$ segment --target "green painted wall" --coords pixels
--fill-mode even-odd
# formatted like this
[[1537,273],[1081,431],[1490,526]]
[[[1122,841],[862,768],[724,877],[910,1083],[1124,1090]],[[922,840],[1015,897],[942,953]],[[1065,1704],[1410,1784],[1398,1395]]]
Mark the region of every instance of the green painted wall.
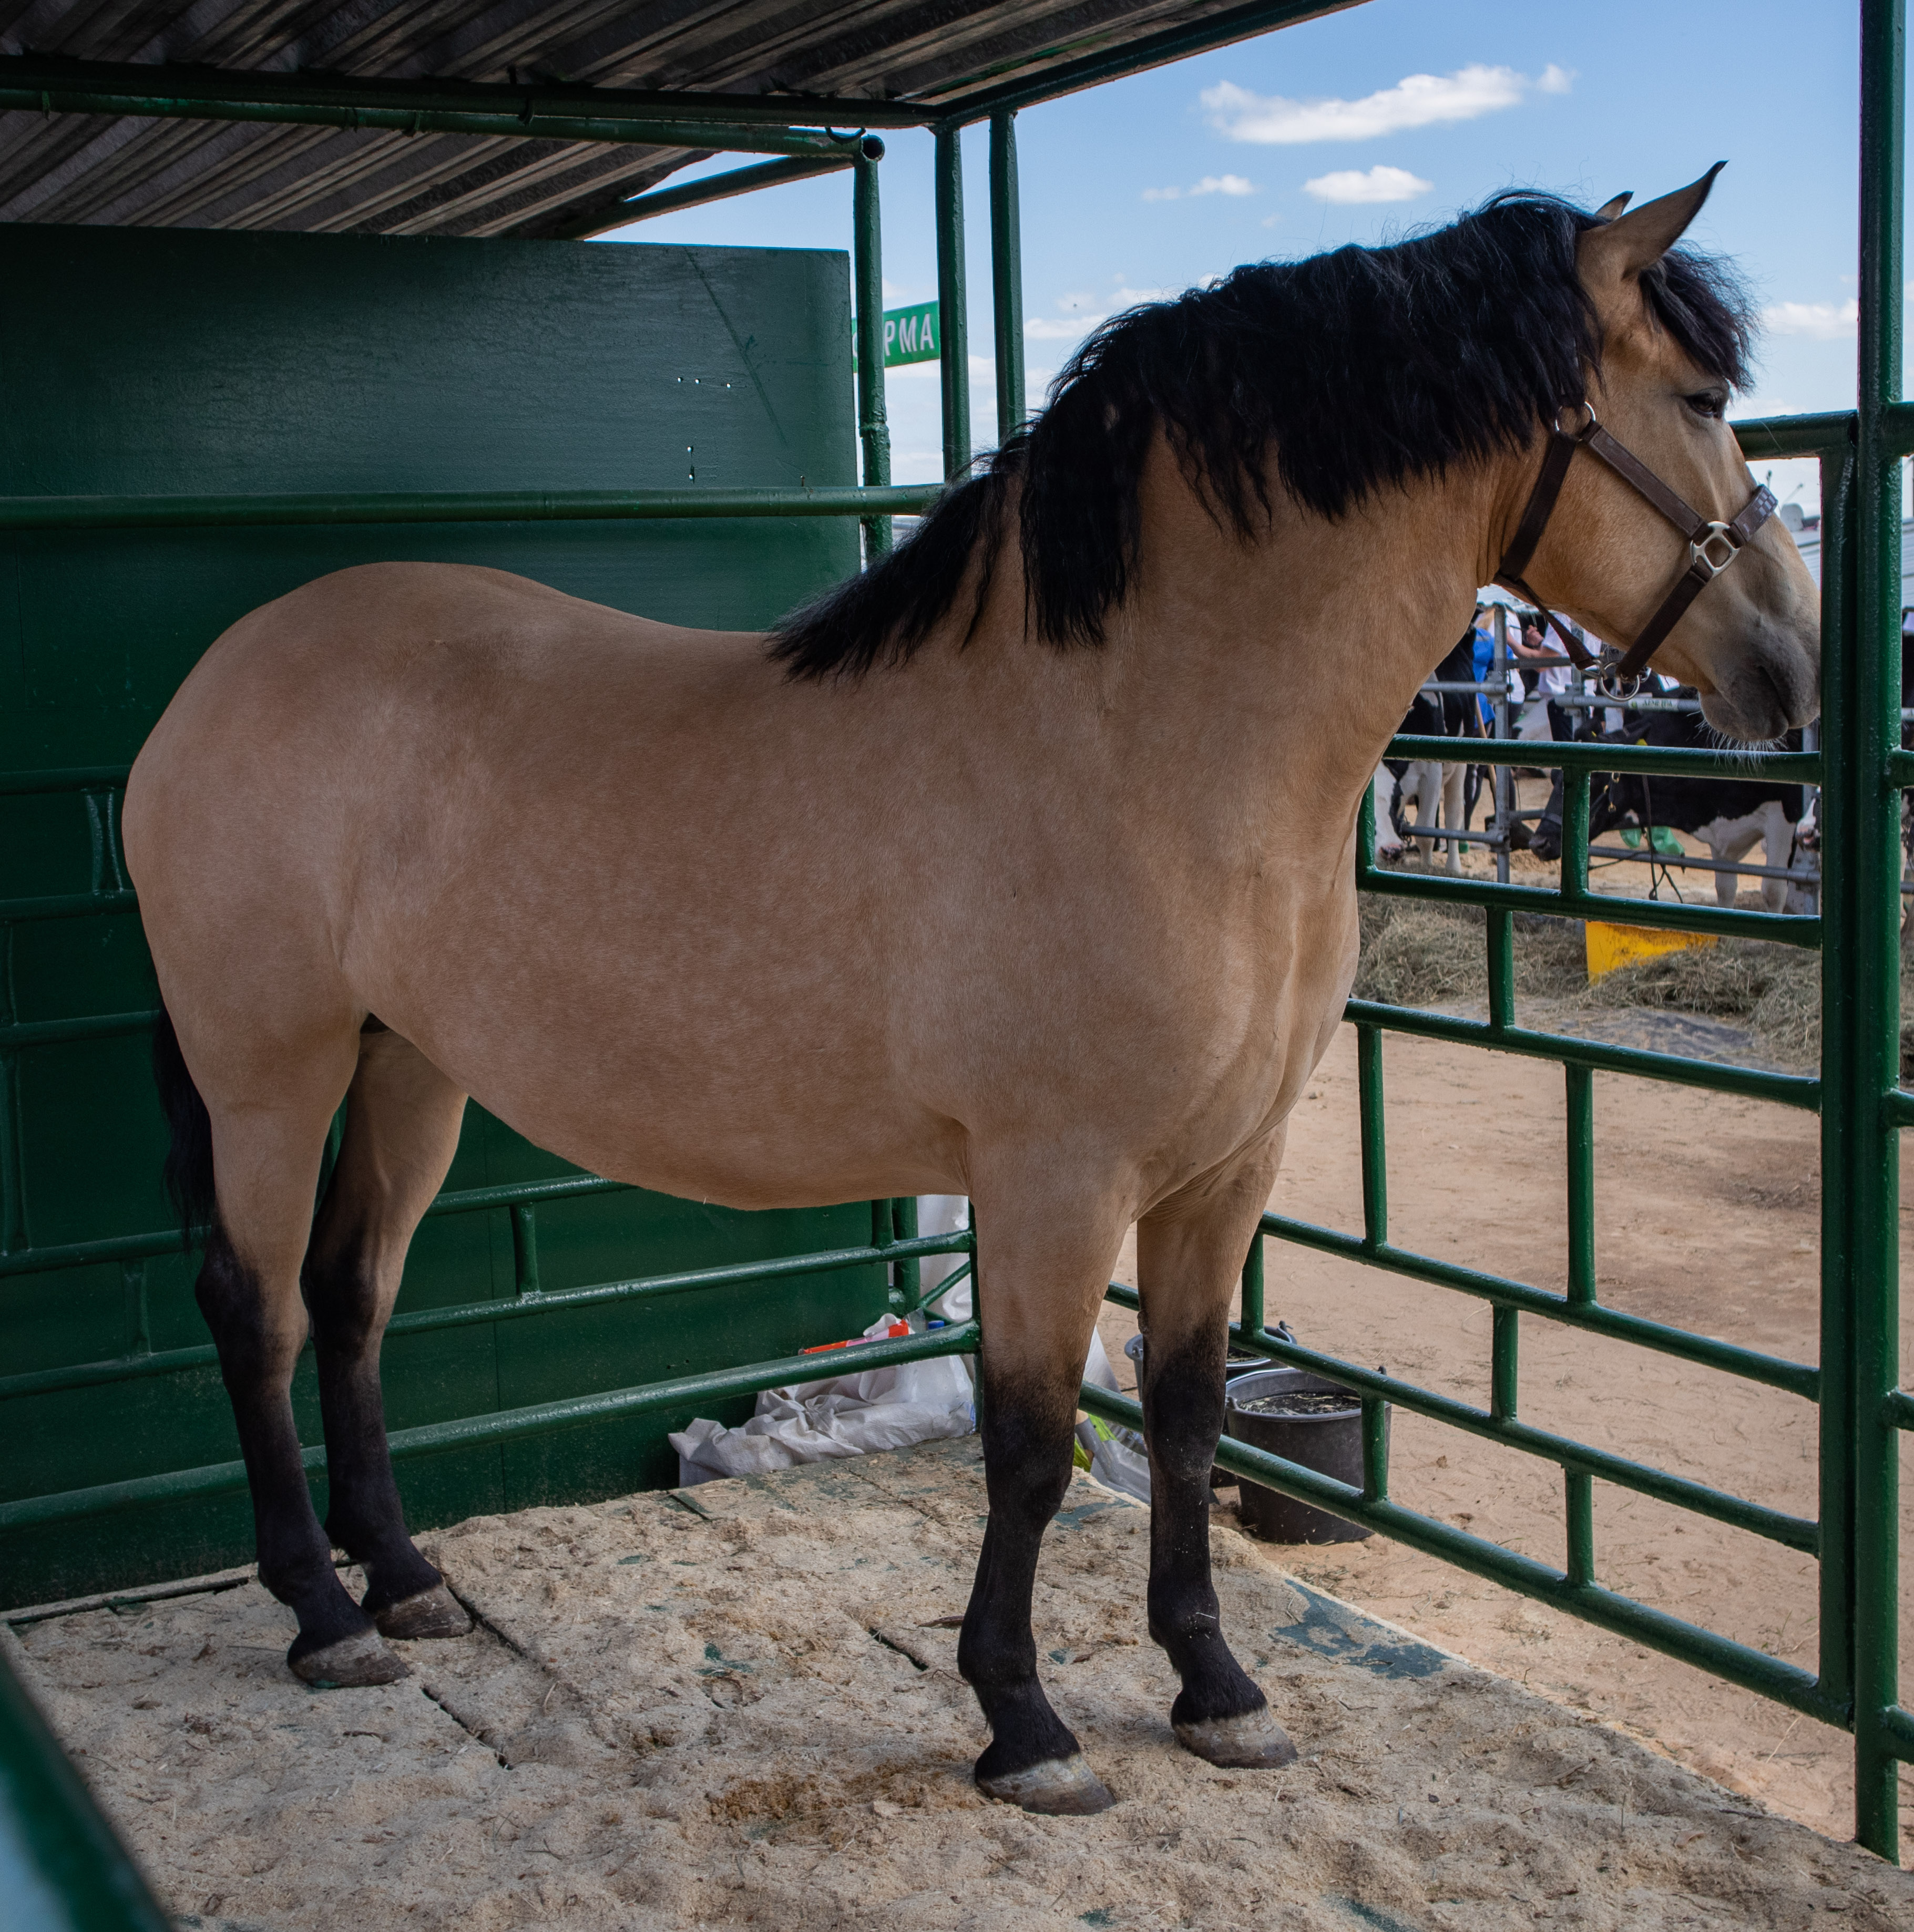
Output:
[[[0,228],[0,493],[17,495],[843,484],[855,482],[848,265],[840,254],[29,227]],[[572,592],[663,619],[729,628],[762,626],[855,567],[853,524],[790,520],[32,534],[0,540],[0,772],[129,761],[182,676],[221,630],[251,608],[326,571],[377,557],[470,560],[521,572]],[[771,1356],[859,1330],[884,1306],[879,1271],[394,1339],[385,1358],[389,1422],[398,1428]],[[164,1228],[160,1129],[142,1036],[27,1047],[0,1058],[0,1254]],[[0,1401],[0,1501],[231,1459],[237,1445],[215,1370]],[[546,1289],[868,1240],[867,1207],[748,1215],[648,1194],[623,1192],[539,1206],[540,1271]],[[176,1256],[0,1276],[0,1376],[204,1342],[188,1260]],[[218,1567],[251,1555],[248,1505],[240,1496],[115,1514],[0,1538],[0,1604],[15,1604]],[[400,1478],[414,1525],[673,1480],[669,1414],[407,1463]],[[143,1010],[155,998],[137,915],[0,922],[0,1024]],[[89,891],[97,883],[91,808],[72,794],[0,800],[0,900]],[[414,1244],[401,1311],[513,1293],[509,1216],[501,1210],[428,1220]],[[461,1190],[570,1172],[473,1107],[448,1186]],[[308,1360],[295,1389],[303,1440],[320,1439]]]

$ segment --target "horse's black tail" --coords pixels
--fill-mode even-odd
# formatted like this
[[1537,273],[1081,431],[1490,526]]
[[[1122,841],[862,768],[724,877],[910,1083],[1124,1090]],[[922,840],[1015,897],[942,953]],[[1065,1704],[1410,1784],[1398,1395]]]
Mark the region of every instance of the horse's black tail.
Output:
[[213,1148],[209,1113],[187,1066],[170,1017],[162,1006],[154,1030],[152,1071],[170,1136],[163,1168],[163,1181],[181,1223],[182,1246],[188,1250],[216,1215]]

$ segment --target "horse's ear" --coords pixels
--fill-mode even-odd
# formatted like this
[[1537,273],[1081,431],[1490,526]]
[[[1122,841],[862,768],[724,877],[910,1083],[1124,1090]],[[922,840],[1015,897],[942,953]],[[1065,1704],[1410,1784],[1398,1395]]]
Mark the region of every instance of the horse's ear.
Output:
[[1724,162],[1720,162],[1693,184],[1608,220],[1606,225],[1584,230],[1578,247],[1578,265],[1583,279],[1592,288],[1632,278],[1660,260],[1680,238],[1701,209]]
[[1632,197],[1632,191],[1623,191],[1604,204],[1595,212],[1595,219],[1603,223],[1612,222],[1625,211]]

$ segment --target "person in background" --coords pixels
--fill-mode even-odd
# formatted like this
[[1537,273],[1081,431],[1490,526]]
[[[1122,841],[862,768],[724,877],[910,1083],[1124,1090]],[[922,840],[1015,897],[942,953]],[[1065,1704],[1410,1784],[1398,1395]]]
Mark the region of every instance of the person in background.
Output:
[[1576,720],[1570,710],[1558,700],[1574,688],[1575,672],[1567,662],[1533,663],[1535,660],[1561,658],[1565,655],[1546,634],[1540,617],[1529,613],[1522,617],[1519,634],[1510,646],[1519,662],[1531,661],[1525,674],[1535,676],[1534,692],[1546,702],[1551,738],[1557,742],[1573,740],[1577,734]]
[[[1492,682],[1495,646],[1495,625],[1503,620],[1501,608],[1480,603],[1476,607],[1472,625],[1474,680],[1480,685]],[[1494,728],[1491,700],[1487,693],[1477,692],[1474,698],[1483,736],[1492,735]]]

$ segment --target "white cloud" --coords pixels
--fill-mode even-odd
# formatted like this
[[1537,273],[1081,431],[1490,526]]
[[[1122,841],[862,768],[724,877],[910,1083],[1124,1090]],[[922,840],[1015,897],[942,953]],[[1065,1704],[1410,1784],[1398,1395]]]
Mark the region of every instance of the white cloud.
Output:
[[1569,91],[1573,76],[1554,63],[1536,81],[1511,68],[1477,63],[1446,76],[1417,74],[1358,100],[1324,98],[1303,100],[1256,94],[1230,82],[1204,90],[1200,97],[1212,124],[1229,139],[1260,144],[1288,145],[1321,141],[1364,140],[1421,127],[1465,121],[1517,105],[1531,88],[1557,94]]
[[[1057,298],[1057,307],[1071,312],[1059,317],[1026,316],[1024,331],[1026,340],[1077,341],[1113,314],[1143,304],[1166,299],[1179,292],[1162,288],[1132,288],[1119,278],[1104,306],[1091,307],[1098,298],[1087,292],[1077,292]],[[1026,374],[1026,380],[1034,382],[1035,377]]]
[[1188,189],[1175,187],[1144,189],[1141,198],[1146,202],[1164,202],[1218,194],[1233,197],[1248,196],[1256,192],[1254,184],[1245,178],[1233,173],[1207,176]]
[[1802,336],[1825,340],[1840,339],[1853,334],[1858,322],[1858,302],[1852,298],[1843,303],[1786,302],[1768,305],[1762,311],[1762,321],[1769,332],[1777,334]]
[[1393,202],[1409,200],[1429,191],[1434,184],[1404,170],[1379,164],[1366,171],[1343,170],[1309,179],[1304,184],[1306,192],[1325,202],[1348,205]]

